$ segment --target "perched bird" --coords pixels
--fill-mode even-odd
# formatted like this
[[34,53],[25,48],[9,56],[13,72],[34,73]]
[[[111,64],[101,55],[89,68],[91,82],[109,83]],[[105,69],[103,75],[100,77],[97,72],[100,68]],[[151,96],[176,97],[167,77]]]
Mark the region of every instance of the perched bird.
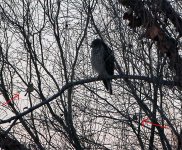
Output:
[[26,94],[23,96],[25,96],[29,93],[33,92],[34,90],[34,88],[33,83],[29,83],[28,86],[28,88],[26,90]]
[[[104,41],[100,39],[96,39],[92,41],[91,46],[92,49],[91,54],[91,62],[93,69],[97,72],[100,77],[107,78],[113,75],[114,75],[114,56],[113,51],[103,42]],[[103,82],[105,87],[110,94],[112,94],[112,92],[111,79],[104,79]]]

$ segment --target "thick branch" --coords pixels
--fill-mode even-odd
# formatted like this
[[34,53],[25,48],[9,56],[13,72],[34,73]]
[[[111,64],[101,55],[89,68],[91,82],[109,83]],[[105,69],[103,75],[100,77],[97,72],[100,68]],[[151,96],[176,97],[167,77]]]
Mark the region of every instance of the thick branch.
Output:
[[[79,81],[71,82],[63,86],[60,91],[56,94],[47,99],[45,99],[40,103],[19,114],[20,115],[17,115],[5,120],[0,120],[0,124],[1,124],[5,123],[10,122],[15,119],[20,118],[25,115],[44,105],[47,104],[52,101],[59,96],[66,90],[74,86],[92,82],[97,81],[103,80],[103,78],[99,78],[95,77],[96,78],[84,79]],[[170,86],[172,86],[170,87],[179,85],[179,83],[173,81],[159,80],[160,79],[156,77],[152,78],[147,77],[143,76],[126,75],[122,74],[124,75],[115,75],[107,79],[119,79],[121,78],[130,80],[129,79],[141,80],[145,81],[149,83],[157,83],[163,85]]]

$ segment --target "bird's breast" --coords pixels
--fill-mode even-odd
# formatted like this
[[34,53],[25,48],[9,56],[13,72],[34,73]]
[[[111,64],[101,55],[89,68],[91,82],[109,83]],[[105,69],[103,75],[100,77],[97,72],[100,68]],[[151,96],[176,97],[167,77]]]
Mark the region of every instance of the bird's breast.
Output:
[[91,63],[94,70],[100,75],[104,76],[104,74],[106,74],[105,62],[104,61],[102,52],[96,51],[97,52],[93,51],[92,50],[91,59]]

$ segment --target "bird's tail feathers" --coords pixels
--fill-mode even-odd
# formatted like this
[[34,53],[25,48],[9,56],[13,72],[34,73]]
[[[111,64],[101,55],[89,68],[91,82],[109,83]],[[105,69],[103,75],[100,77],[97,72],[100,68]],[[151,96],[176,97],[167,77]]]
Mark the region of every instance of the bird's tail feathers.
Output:
[[112,96],[112,91],[111,80],[103,80],[104,85],[107,90],[108,92],[109,90],[109,92]]
[[104,85],[108,92],[108,84],[107,80],[103,80]]

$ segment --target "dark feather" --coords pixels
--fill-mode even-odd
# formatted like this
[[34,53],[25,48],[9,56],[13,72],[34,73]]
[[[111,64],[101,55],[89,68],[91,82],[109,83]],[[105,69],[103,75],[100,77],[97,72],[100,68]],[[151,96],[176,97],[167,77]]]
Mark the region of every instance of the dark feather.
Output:
[[105,64],[106,70],[109,75],[114,75],[114,56],[112,50],[104,43],[105,54],[104,57]]
[[104,79],[103,81],[104,85],[107,90],[107,92],[109,88],[108,87],[107,80]]
[[[105,64],[106,70],[109,75],[114,75],[114,56],[112,51],[103,41],[103,46],[105,50],[104,57]],[[112,96],[112,88],[111,84],[112,80],[106,80],[104,81],[103,81],[105,86],[107,90],[108,91],[109,91]]]
[[108,80],[103,80],[104,85],[107,90],[108,92],[109,90],[109,92],[112,96],[112,91],[111,80],[106,79]]

